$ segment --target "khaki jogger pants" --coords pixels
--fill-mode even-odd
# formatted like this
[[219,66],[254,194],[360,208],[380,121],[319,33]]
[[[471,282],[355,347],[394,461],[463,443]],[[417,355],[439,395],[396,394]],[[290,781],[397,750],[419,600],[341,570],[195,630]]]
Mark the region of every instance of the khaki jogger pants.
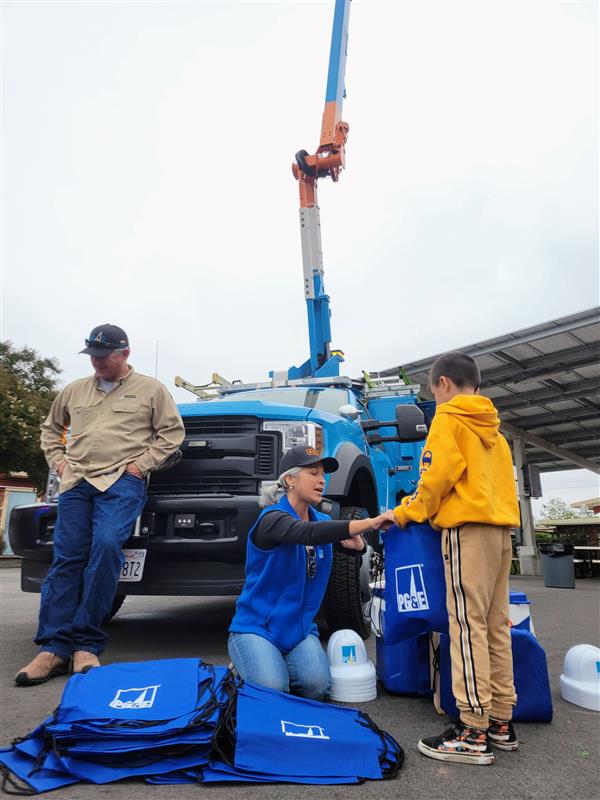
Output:
[[462,527],[442,530],[442,547],[445,569],[452,675],[452,688],[462,722],[468,726],[487,729],[490,716],[503,720],[511,719],[516,697],[514,685],[509,617],[509,578],[512,555],[510,528],[470,523]]

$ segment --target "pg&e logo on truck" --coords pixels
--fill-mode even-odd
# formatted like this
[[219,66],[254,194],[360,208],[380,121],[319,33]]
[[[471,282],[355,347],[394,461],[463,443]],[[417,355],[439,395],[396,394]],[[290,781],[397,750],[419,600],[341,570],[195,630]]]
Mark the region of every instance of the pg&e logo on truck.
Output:
[[410,611],[429,610],[429,605],[423,575],[421,563],[412,565],[396,568],[395,573],[398,612],[403,614]]

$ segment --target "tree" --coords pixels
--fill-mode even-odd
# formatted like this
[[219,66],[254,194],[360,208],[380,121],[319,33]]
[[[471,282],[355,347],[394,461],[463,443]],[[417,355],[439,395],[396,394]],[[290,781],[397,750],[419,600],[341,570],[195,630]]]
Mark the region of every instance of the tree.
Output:
[[547,520],[579,518],[587,515],[583,512],[571,507],[564,500],[554,497],[544,504],[541,510],[541,521]]
[[48,413],[57,391],[57,376],[61,371],[56,359],[40,357],[36,351],[26,347],[18,351],[10,341],[0,342],[0,472],[26,472],[39,491],[45,487],[48,470],[44,457],[40,449],[40,425]]

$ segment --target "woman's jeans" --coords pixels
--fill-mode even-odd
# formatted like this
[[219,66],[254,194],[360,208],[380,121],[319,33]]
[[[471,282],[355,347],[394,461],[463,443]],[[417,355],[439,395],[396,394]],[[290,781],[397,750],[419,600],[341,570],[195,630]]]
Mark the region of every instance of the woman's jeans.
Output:
[[100,654],[103,650],[108,637],[102,630],[102,625],[112,606],[123,561],[121,547],[129,537],[146,501],[146,481],[126,473],[103,493],[84,480],[59,496],[57,521],[54,532],[53,563],[42,586],[38,631],[35,641],[43,651],[51,652],[68,661],[73,651],[80,650]]
[[228,644],[228,652],[236,670],[242,679],[279,691],[288,692],[316,700],[322,700],[328,695],[331,681],[328,659],[317,636],[310,634],[290,651],[284,654],[271,642],[255,633],[230,633]]

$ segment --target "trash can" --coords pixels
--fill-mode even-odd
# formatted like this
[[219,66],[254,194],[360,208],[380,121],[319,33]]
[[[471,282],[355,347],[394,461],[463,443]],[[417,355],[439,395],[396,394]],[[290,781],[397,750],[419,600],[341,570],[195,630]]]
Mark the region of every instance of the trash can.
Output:
[[538,545],[541,556],[545,587],[562,588],[575,588],[575,579],[573,553],[573,545],[569,543],[546,543]]

